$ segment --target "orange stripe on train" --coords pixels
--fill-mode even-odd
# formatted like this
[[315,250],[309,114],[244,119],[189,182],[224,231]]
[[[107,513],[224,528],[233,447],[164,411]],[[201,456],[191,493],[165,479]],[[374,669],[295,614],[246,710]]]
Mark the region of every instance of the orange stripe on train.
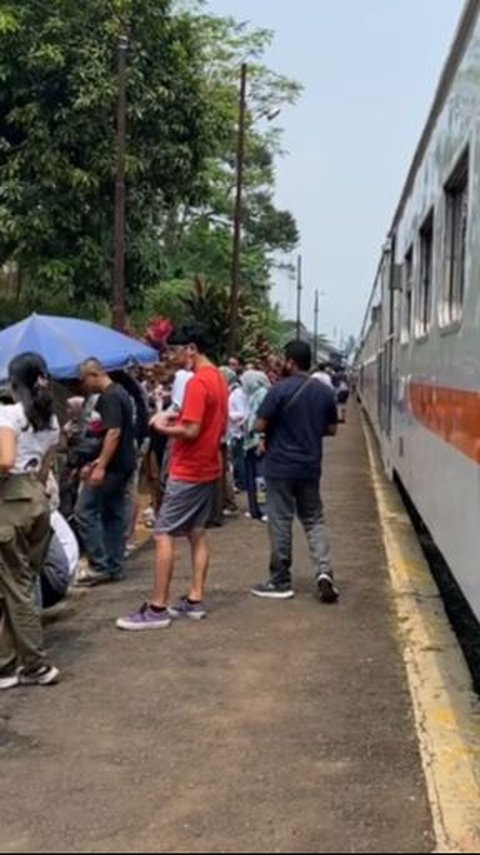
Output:
[[409,391],[410,407],[415,418],[431,431],[477,463],[480,463],[480,393],[476,392],[435,386],[413,382],[409,384]]

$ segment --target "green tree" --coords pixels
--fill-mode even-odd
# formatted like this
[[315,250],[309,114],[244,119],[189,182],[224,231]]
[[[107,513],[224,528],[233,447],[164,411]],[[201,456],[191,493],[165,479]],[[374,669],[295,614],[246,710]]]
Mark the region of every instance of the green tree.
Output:
[[[248,348],[257,333],[255,324],[244,322],[249,310],[254,318],[261,318],[272,344],[279,340],[277,319],[266,326],[266,319],[274,316],[269,301],[269,289],[272,271],[283,253],[291,251],[299,241],[295,218],[287,211],[278,211],[274,203],[275,179],[275,158],[281,155],[281,132],[267,120],[275,117],[281,107],[295,102],[301,88],[289,79],[269,71],[261,61],[273,35],[267,30],[253,30],[230,19],[196,15],[195,20],[203,48],[213,112],[223,117],[225,132],[220,140],[220,151],[206,161],[204,201],[200,204],[188,206],[181,204],[176,211],[170,211],[162,233],[165,251],[165,268],[161,285],[153,289],[152,301],[160,306],[164,284],[170,280],[176,284],[192,282],[197,277],[209,283],[210,292],[216,289],[222,306],[230,283],[235,184],[239,72],[241,61],[247,61],[249,85],[247,102],[245,176],[244,185],[241,260],[242,295],[239,322]],[[225,336],[228,331],[228,310],[221,325]]]
[[225,335],[230,274],[237,129],[239,66],[244,59],[249,63],[249,80],[242,255],[242,322],[245,335],[255,332],[257,320],[275,340],[279,321],[269,304],[269,281],[279,253],[291,251],[299,237],[292,214],[275,209],[275,158],[281,154],[281,131],[270,123],[281,107],[297,100],[299,85],[268,70],[261,60],[273,34],[203,13],[202,4],[182,4],[167,0],[35,0],[3,0],[0,11],[0,263],[13,262],[20,269],[12,315],[35,308],[73,311],[104,319],[110,291],[113,244],[113,199],[115,172],[116,54],[119,33],[128,31],[127,285],[130,307],[139,326],[154,314],[170,315],[176,322],[195,316],[198,282],[208,282],[211,304],[218,302],[217,336]]
[[[248,65],[248,82],[246,128],[246,146],[243,207],[242,281],[245,287],[262,292],[267,288],[277,252],[291,252],[299,240],[295,219],[289,212],[277,210],[274,203],[275,179],[275,158],[281,154],[281,131],[270,123],[282,108],[295,102],[302,88],[288,78],[270,71],[261,60],[274,35],[268,30],[250,29],[248,25],[236,23],[233,19],[194,14],[193,16],[207,71],[212,112],[222,117],[224,132],[218,142],[220,147],[206,162],[205,182],[206,194],[202,204],[181,208],[170,220],[172,228],[165,230],[165,245],[167,256],[172,262],[176,275],[190,276],[200,273],[224,285],[230,281],[231,249],[230,240],[233,224],[237,135],[239,68],[244,60]],[[202,250],[202,257],[197,253],[200,246]]]
[[128,112],[128,245],[127,274],[129,295],[134,302],[148,285],[158,282],[160,265],[159,225],[167,212],[186,199],[189,205],[202,202],[205,185],[203,176],[205,159],[215,154],[223,135],[221,115],[212,109],[197,29],[190,14],[174,13],[169,0],[52,0],[17,0],[3,3],[0,15],[0,262],[16,260],[22,271],[22,282],[31,292],[66,295],[84,308],[109,296],[112,251],[117,37],[125,24],[129,33]]

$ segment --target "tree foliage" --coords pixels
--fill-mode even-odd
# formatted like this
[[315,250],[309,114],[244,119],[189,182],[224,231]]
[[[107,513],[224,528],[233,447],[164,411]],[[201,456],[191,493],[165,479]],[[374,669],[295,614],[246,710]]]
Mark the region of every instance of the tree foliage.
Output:
[[281,155],[280,131],[272,123],[281,108],[296,101],[299,85],[265,67],[262,58],[273,34],[205,13],[202,4],[152,0],[3,0],[0,10],[0,264],[15,263],[21,273],[15,293],[15,312],[23,305],[66,305],[80,313],[101,317],[109,298],[112,265],[118,37],[125,32],[128,36],[127,195],[127,286],[130,307],[139,324],[151,315],[166,315],[178,321],[199,312],[202,288],[218,336],[225,336],[230,277],[240,63],[247,60],[249,75],[244,202],[242,223],[241,320],[245,336],[255,326],[251,318],[274,317],[268,298],[270,278],[279,253],[290,252],[299,240],[294,216],[275,207],[275,158]]
[[218,114],[210,109],[202,58],[192,17],[172,14],[169,0],[52,0],[47,4],[32,0],[18,0],[3,7],[0,24],[0,261],[14,258],[38,290],[67,291],[77,302],[87,305],[91,296],[108,298],[112,252],[113,202],[115,171],[116,57],[118,35],[126,27],[129,36],[128,109],[128,293],[135,295],[158,280],[158,227],[164,212],[182,200],[200,201],[203,162],[215,151],[223,134]]

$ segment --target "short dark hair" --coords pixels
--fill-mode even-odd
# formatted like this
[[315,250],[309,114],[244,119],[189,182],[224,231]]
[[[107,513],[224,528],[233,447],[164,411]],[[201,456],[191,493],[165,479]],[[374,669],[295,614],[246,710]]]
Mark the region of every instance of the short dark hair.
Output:
[[181,332],[186,344],[195,346],[198,352],[203,355],[206,354],[209,349],[209,343],[205,327],[199,324],[189,324],[182,327]]
[[95,357],[89,357],[80,364],[79,369],[80,373],[85,373],[94,372],[100,374],[104,374],[105,372],[103,367],[100,361]]
[[184,332],[182,327],[176,327],[170,335],[167,340],[167,346],[187,346],[188,342],[187,338]]
[[287,344],[285,348],[285,356],[287,360],[292,360],[301,371],[308,371],[311,369],[312,359],[312,354],[310,345],[306,341],[296,340]]

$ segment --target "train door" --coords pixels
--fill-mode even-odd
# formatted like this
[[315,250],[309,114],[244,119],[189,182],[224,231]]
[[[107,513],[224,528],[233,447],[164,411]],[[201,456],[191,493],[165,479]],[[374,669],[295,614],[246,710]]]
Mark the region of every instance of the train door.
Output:
[[383,429],[388,438],[391,439],[393,412],[393,407],[394,367],[394,338],[391,334],[386,341],[384,347],[384,356],[383,365],[384,375],[383,379],[384,395],[384,412]]
[[393,422],[393,410],[396,403],[396,370],[397,350],[396,346],[397,340],[398,312],[398,289],[401,284],[401,269],[395,265],[395,246],[396,240],[394,235],[390,240],[386,257],[385,274],[385,304],[387,309],[385,318],[384,363],[384,400],[385,404],[383,429],[389,440],[391,439]]

